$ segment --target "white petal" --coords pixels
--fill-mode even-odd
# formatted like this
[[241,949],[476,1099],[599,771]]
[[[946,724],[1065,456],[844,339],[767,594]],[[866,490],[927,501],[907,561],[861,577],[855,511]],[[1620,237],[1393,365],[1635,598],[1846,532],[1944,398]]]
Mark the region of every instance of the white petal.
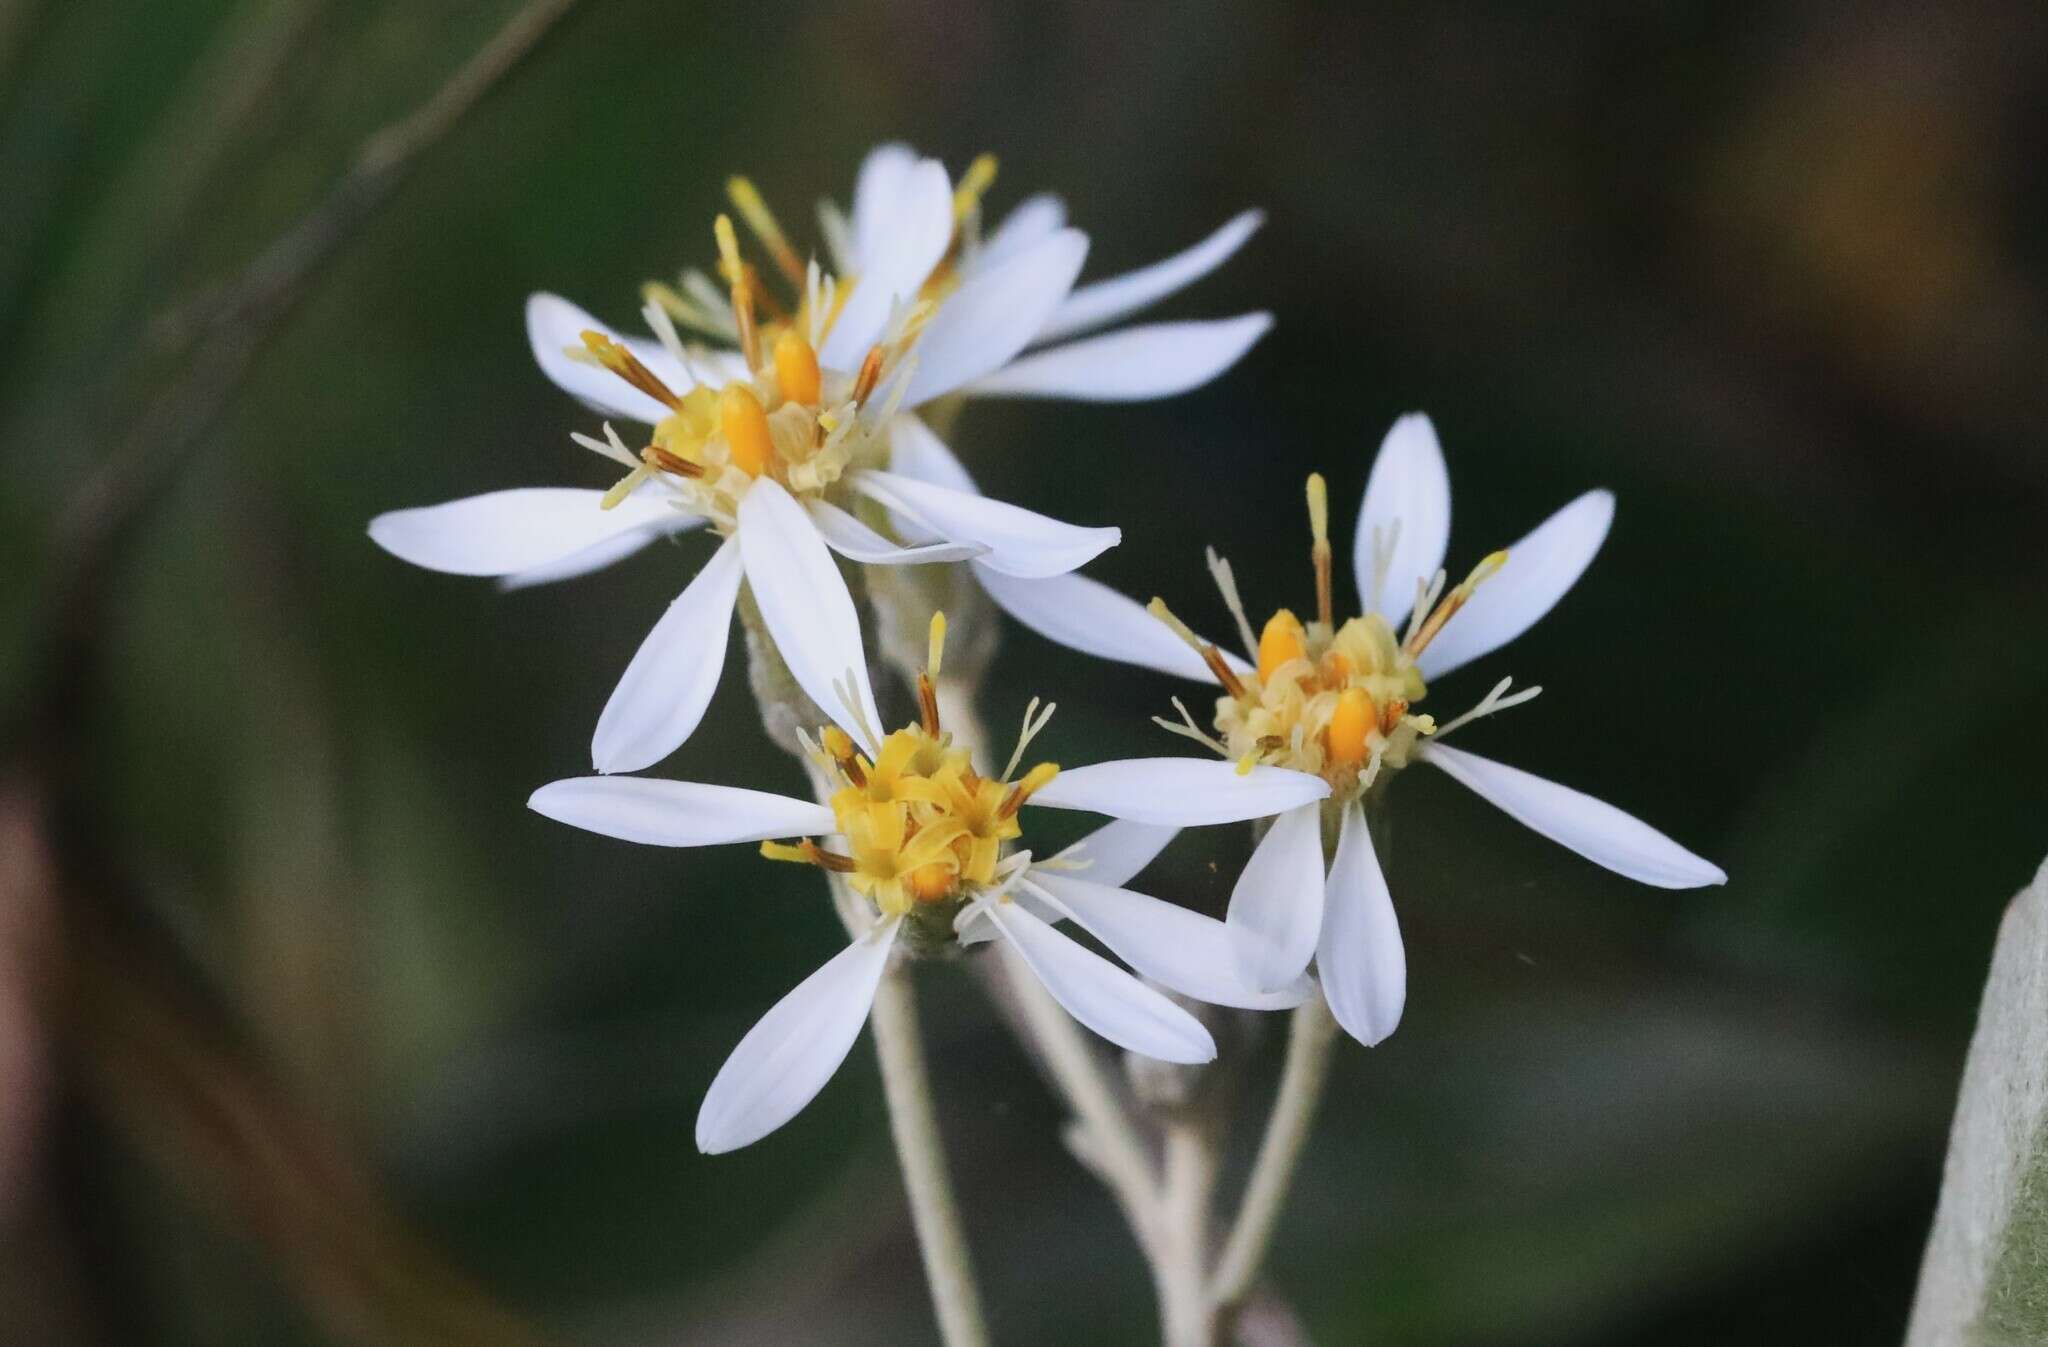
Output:
[[670,508],[672,518],[622,533],[541,565],[507,574],[498,580],[498,588],[508,592],[573,578],[608,567],[636,553],[655,541],[700,526],[705,522],[702,517]]
[[1243,774],[1230,762],[1194,758],[1156,757],[1113,761],[1063,770],[1027,801],[1033,805],[1090,811],[1118,818],[1179,827],[1236,822],[1274,815],[1318,802],[1330,794],[1328,783],[1308,773],[1260,765]]
[[[1101,583],[1077,573],[1030,580],[1006,576],[979,565],[973,571],[993,600],[1020,623],[1050,640],[1083,653],[1214,685],[1216,680],[1201,656],[1141,605]],[[1226,649],[1220,652],[1228,665],[1238,672],[1248,672],[1250,665]]]
[[606,836],[655,846],[688,847],[827,834],[836,827],[832,812],[823,805],[754,790],[664,779],[599,776],[559,780],[537,789],[528,800],[529,807],[548,818]]
[[[1054,861],[1072,861],[1077,868],[1066,872],[1095,884],[1121,888],[1147,867],[1179,833],[1180,828],[1119,819],[1103,826],[1058,853]],[[1046,867],[1041,866],[1032,873],[1042,876]]]
[[912,408],[997,370],[1023,349],[1069,292],[1086,256],[1087,238],[1078,231],[1064,228],[1000,264],[980,269],[946,299],[915,346],[917,362],[903,404]]
[[989,549],[979,544],[942,542],[907,546],[896,543],[872,529],[848,512],[822,499],[804,502],[804,507],[829,547],[852,560],[868,564],[888,565],[954,562],[973,559],[986,553]]
[[[747,579],[764,621],[794,679],[824,712],[872,753],[881,722],[869,680],[856,610],[844,580],[811,519],[779,483],[764,476],[749,488],[738,506],[738,533]],[[846,707],[832,684],[852,678],[855,704]]]
[[605,773],[639,770],[659,762],[681,745],[700,723],[722,672],[742,568],[739,546],[728,539],[664,613],[639,647],[602,711],[592,741],[593,767]]
[[1130,974],[1063,935],[1015,903],[984,902],[983,909],[1050,994],[1082,1025],[1131,1052],[1170,1062],[1197,1064],[1213,1060],[1217,1053],[1211,1035],[1192,1015]]
[[1121,531],[1114,527],[1086,527],[1069,524],[1002,501],[868,468],[850,475],[853,488],[952,542],[977,544],[986,549],[976,564],[1010,575],[1034,578],[1063,574],[1080,566],[1120,541]]
[[1313,985],[1304,974],[1279,992],[1261,993],[1246,985],[1242,975],[1243,955],[1233,931],[1222,922],[1150,896],[1034,868],[1025,882],[1036,885],[1070,917],[1141,975],[1184,995],[1217,1005],[1266,1010],[1291,1009],[1312,994]]
[[972,477],[959,459],[919,417],[903,412],[891,420],[889,471],[896,474],[965,493],[980,494]]
[[510,575],[563,561],[587,549],[644,529],[687,526],[692,517],[675,511],[660,492],[637,491],[610,510],[601,509],[602,491],[571,488],[521,488],[493,492],[437,505],[386,512],[373,519],[367,531],[374,542],[402,560],[440,572],[480,576]]
[[1616,873],[1660,888],[1679,889],[1726,883],[1725,872],[1634,817],[1588,795],[1521,770],[1447,746],[1431,744],[1423,749],[1421,756],[1529,828]]
[[1269,313],[1252,313],[1228,319],[1139,325],[1041,350],[1024,356],[971,384],[966,392],[978,396],[1058,397],[1089,401],[1134,401],[1172,396],[1203,385],[1234,365],[1273,324]]
[[1238,936],[1244,980],[1263,991],[1289,986],[1306,968],[1314,954],[1322,919],[1324,875],[1319,805],[1306,805],[1279,816],[1256,849],[1233,889],[1225,919]]
[[1390,892],[1377,858],[1362,810],[1354,804],[1346,808],[1337,849],[1329,871],[1316,959],[1323,993],[1338,1023],[1363,1045],[1374,1046],[1390,1036],[1399,1023],[1405,1001],[1406,979],[1405,952]]
[[865,1025],[900,924],[892,920],[835,956],[776,1004],[744,1037],[722,1067],[705,1095],[696,1123],[696,1145],[706,1154],[724,1153],[752,1143],[788,1122],[817,1095],[844,1061]]
[[878,253],[901,198],[903,182],[919,158],[911,147],[900,142],[889,142],[876,147],[865,156],[858,172],[851,206],[855,259],[865,269],[869,257]]
[[537,293],[529,297],[526,310],[527,330],[533,353],[544,373],[559,387],[599,413],[654,425],[670,415],[670,409],[603,367],[571,358],[567,351],[585,348],[581,334],[588,329],[603,333],[624,344],[677,395],[688,392],[696,383],[657,342],[623,336],[571,302],[553,294]]
[[821,362],[832,369],[855,370],[870,347],[882,336],[893,308],[911,303],[950,245],[953,227],[951,184],[942,165],[928,158],[905,167],[888,200],[874,208],[872,226],[856,211],[855,229],[861,270],[819,353]]
[[[1450,494],[1447,470],[1432,422],[1425,414],[1413,413],[1398,418],[1385,436],[1370,471],[1353,540],[1355,577],[1366,611],[1380,613],[1397,632],[1415,604],[1417,580],[1428,581],[1444,563],[1450,528]],[[1383,573],[1376,565],[1376,549],[1384,539],[1393,541]]]
[[1615,502],[1611,492],[1595,489],[1572,501],[1508,549],[1509,557],[1502,569],[1483,583],[1416,661],[1426,679],[1434,679],[1494,650],[1520,635],[1549,611],[1575,583],[1597,553],[1612,522]]
[[1180,253],[1149,266],[1074,289],[1033,342],[1043,342],[1102,326],[1147,306],[1209,274],[1238,250],[1264,222],[1263,211],[1248,210],[1233,218],[1206,239]]
[[[959,459],[919,417],[909,412],[901,412],[890,421],[890,442],[889,471],[905,477],[969,494],[980,494],[978,486]],[[934,540],[930,528],[898,510],[888,510],[890,525],[900,537],[922,541]]]
[[1061,200],[1052,194],[1039,194],[1028,198],[1010,211],[998,227],[990,232],[972,259],[971,269],[977,271],[1000,264],[1063,227],[1066,222],[1066,210]]

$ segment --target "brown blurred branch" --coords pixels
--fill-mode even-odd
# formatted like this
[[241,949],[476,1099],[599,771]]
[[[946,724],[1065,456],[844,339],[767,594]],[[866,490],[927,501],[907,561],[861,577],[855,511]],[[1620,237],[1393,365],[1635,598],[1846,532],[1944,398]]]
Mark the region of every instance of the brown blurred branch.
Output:
[[576,0],[528,0],[507,23],[436,92],[409,114],[375,132],[358,148],[353,165],[325,198],[265,249],[207,305],[204,316],[185,319],[195,331],[188,368],[145,408],[71,499],[57,528],[49,588],[51,627],[57,639],[48,670],[54,690],[76,683],[79,659],[99,624],[104,573],[124,534],[150,499],[174,476],[229,405],[259,355],[307,295],[311,278],[390,197],[422,155],[443,140],[493,87],[522,62],[573,6]]
[[14,730],[5,784],[6,822],[26,831],[6,837],[4,916],[55,912],[45,940],[25,920],[8,923],[16,975],[6,980],[97,1107],[192,1196],[253,1235],[336,1340],[388,1347],[521,1347],[541,1339],[460,1275],[408,1229],[342,1141],[278,1086],[237,1033],[234,1018],[147,917],[147,904],[116,867],[120,846],[110,841],[80,779],[86,716],[104,643],[106,591],[123,545],[154,499],[196,452],[327,263],[388,200],[412,168],[541,43],[576,0],[527,0],[486,44],[415,110],[370,136],[329,193],[218,292],[191,333],[184,368],[140,410],[65,508],[55,534],[46,581],[41,675]]

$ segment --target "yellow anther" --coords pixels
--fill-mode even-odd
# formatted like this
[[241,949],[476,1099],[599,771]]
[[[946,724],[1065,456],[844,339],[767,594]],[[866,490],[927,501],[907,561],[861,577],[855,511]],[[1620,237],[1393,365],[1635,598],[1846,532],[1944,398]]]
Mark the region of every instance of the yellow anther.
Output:
[[811,864],[811,859],[804,847],[771,841],[762,841],[759,847],[759,854],[764,858],[781,862]]
[[744,279],[744,268],[732,222],[728,216],[721,214],[714,220],[714,235],[720,257],[719,270],[728,285],[739,285]]
[[1368,693],[1363,688],[1353,687],[1345,690],[1339,697],[1328,726],[1327,741],[1330,758],[1337,763],[1354,766],[1365,760],[1369,737],[1378,724],[1378,713]]
[[752,390],[741,384],[732,384],[722,392],[720,400],[720,428],[730,450],[732,464],[750,476],[759,477],[767,470],[773,459],[774,450],[767,416]]
[[939,677],[946,636],[947,624],[943,612],[935,611],[930,622],[928,632],[928,653],[927,672],[935,680]]
[[869,349],[858,371],[852,393],[852,401],[857,404],[864,404],[880,381],[884,361],[883,348],[878,344]]
[[836,761],[844,762],[854,756],[854,746],[850,736],[837,726],[827,726],[822,732],[820,738],[822,747]]
[[998,163],[996,156],[991,153],[983,153],[973,160],[962,177],[953,199],[953,213],[956,221],[962,219],[975,208],[982,196],[993,183],[997,175]]
[[750,271],[741,258],[734,229],[728,216],[721,214],[714,220],[714,233],[720,256],[719,272],[728,282],[741,355],[750,370],[759,370],[761,362],[754,312],[754,288]]
[[1318,619],[1327,634],[1334,626],[1334,615],[1332,585],[1332,552],[1328,537],[1328,499],[1326,482],[1319,473],[1311,473],[1307,479],[1306,493],[1312,533],[1312,563],[1315,577]]
[[1200,655],[1218,681],[1233,698],[1242,698],[1247,694],[1242,681],[1223,658],[1216,646],[1203,640],[1167,608],[1163,600],[1155,596],[1147,606],[1147,611],[1163,622]]
[[949,896],[955,887],[956,867],[948,862],[933,862],[914,869],[908,877],[909,886],[913,895],[918,901],[930,903],[942,900]]
[[1060,769],[1057,764],[1047,762],[1036,765],[1014,785],[1000,807],[999,816],[1003,818],[1013,817],[1030,796],[1051,782],[1058,774]]
[[1466,591],[1468,595],[1487,579],[1500,571],[1509,560],[1509,553],[1503,549],[1489,554],[1479,562],[1460,587]]
[[1257,750],[1247,753],[1238,760],[1235,766],[1236,774],[1240,776],[1248,776],[1257,764],[1259,754]]
[[627,347],[604,333],[585,329],[580,335],[586,350],[606,369],[640,391],[673,409],[680,409],[683,401]]
[[778,383],[784,398],[806,406],[817,406],[821,395],[821,374],[816,354],[807,341],[793,329],[785,329],[774,343],[773,357]]
[[1328,544],[1328,498],[1326,482],[1320,473],[1311,473],[1307,479],[1306,495],[1311,524],[1312,538],[1315,542]]
[[1412,659],[1423,651],[1451,618],[1465,605],[1480,584],[1498,572],[1508,561],[1508,551],[1500,550],[1489,554],[1481,560],[1461,583],[1444,596],[1436,608],[1407,641],[1403,651]]
[[1269,683],[1280,668],[1289,662],[1307,658],[1306,634],[1300,622],[1290,610],[1280,609],[1265,625],[1258,644],[1258,675],[1262,684]]
[[804,267],[760,193],[748,178],[736,175],[728,179],[727,190],[729,198],[783,273],[801,289],[805,282]]

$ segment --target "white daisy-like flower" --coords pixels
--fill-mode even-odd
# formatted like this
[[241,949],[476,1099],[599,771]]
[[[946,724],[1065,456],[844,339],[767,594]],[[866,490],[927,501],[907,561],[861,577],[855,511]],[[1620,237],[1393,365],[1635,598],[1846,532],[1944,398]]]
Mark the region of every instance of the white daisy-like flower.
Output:
[[[860,752],[846,727],[826,727],[810,747],[820,768],[837,784],[828,804],[716,785],[609,775],[557,781],[534,792],[529,806],[549,818],[629,841],[670,847],[758,841],[766,857],[818,866],[839,876],[866,904],[869,927],[766,1014],[742,1040],[711,1084],[697,1119],[697,1145],[712,1154],[749,1144],[786,1123],[822,1089],[846,1056],[864,1023],[892,950],[1005,940],[1056,1001],[1087,1028],[1129,1051],[1176,1063],[1213,1060],[1215,1044],[1200,1022],[1156,989],[1057,930],[1067,920],[1091,934],[1135,972],[1196,999],[1255,1008],[1289,1008],[1312,993],[1300,975],[1261,991],[1246,986],[1237,938],[1222,921],[1123,888],[1182,827],[1242,821],[1314,808],[1331,790],[1319,776],[1283,768],[1177,757],[1114,761],[1066,771],[1046,762],[1018,772],[1027,745],[1053,712],[1034,701],[1006,770],[998,777],[983,776],[939,722],[935,683],[943,641],[943,618],[934,617],[929,668],[919,681],[920,721],[885,737],[873,753]],[[1021,848],[1026,805],[1096,812],[1117,820],[1046,861]]]
[[[1234,362],[1271,322],[1263,313],[1212,323],[1162,323],[1067,341],[1123,317],[1206,274],[1238,248],[1260,221],[1248,212],[1190,250],[1137,272],[1075,289],[1088,243],[1051,198],[1033,197],[982,240],[978,210],[994,161],[979,160],[956,189],[941,164],[893,144],[874,151],[861,168],[851,219],[823,214],[839,274],[802,261],[754,188],[742,178],[728,185],[734,204],[790,287],[784,304],[743,256],[729,219],[716,222],[723,289],[701,273],[686,273],[679,288],[650,285],[644,314],[658,341],[622,337],[558,296],[533,296],[527,326],[537,361],[557,384],[606,416],[654,427],[638,448],[614,431],[576,440],[629,470],[611,491],[547,488],[507,490],[377,517],[370,536],[394,555],[435,570],[498,577],[509,588],[566,578],[610,565],[660,537],[708,522],[725,542],[645,639],[604,711],[593,739],[593,764],[602,772],[639,770],[665,758],[696,728],[714,690],[742,577],[799,686],[834,715],[835,685],[849,678],[855,718],[877,722],[853,602],[830,554],[881,565],[976,559],[991,572],[1022,579],[1065,573],[1118,541],[1117,529],[1079,527],[910,475],[934,438],[911,409],[952,394],[1126,398],[1163,396],[1204,381]],[[888,539],[854,515],[860,498],[882,506],[910,543]],[[685,347],[678,323],[733,347]]]
[[1226,921],[1245,934],[1246,978],[1253,986],[1283,986],[1314,959],[1324,995],[1343,1028],[1369,1046],[1393,1033],[1405,1003],[1406,965],[1399,927],[1361,806],[1368,792],[1414,761],[1430,763],[1533,830],[1614,872],[1653,886],[1676,889],[1726,883],[1726,873],[1632,816],[1578,791],[1441,742],[1455,729],[1538,695],[1503,678],[1473,708],[1444,724],[1416,710],[1432,681],[1498,649],[1531,627],[1568,592],[1605,540],[1615,508],[1611,493],[1595,489],[1570,502],[1509,549],[1486,556],[1460,585],[1445,586],[1450,509],[1448,474],[1429,418],[1415,413],[1398,420],[1385,438],[1367,481],[1354,543],[1354,572],[1364,611],[1338,625],[1334,611],[1326,496],[1320,476],[1308,479],[1318,613],[1307,624],[1282,608],[1254,635],[1228,564],[1210,552],[1209,567],[1243,640],[1247,658],[1239,659],[1192,632],[1155,599],[1149,609],[1084,576],[988,585],[996,600],[1023,623],[1073,649],[1223,686],[1210,725],[1201,727],[1175,699],[1182,720],[1160,723],[1242,764],[1282,765],[1319,775],[1334,789],[1329,806],[1306,806],[1276,819],[1235,886]]

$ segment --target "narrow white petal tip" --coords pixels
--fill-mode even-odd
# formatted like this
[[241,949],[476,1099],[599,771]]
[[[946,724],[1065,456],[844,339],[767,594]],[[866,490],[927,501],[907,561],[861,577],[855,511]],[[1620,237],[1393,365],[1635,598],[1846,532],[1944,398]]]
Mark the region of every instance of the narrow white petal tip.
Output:
[[687,847],[763,840],[829,832],[835,825],[830,809],[815,803],[748,789],[691,782],[623,776],[567,778],[543,786],[529,797],[528,807],[547,818],[602,835],[648,845]]
[[688,526],[689,521],[651,493],[635,492],[609,511],[600,508],[603,492],[573,488],[513,488],[431,505],[384,512],[370,521],[367,535],[383,550],[408,563],[444,573],[474,576],[558,578],[613,561],[651,540],[655,532]]
[[1407,972],[1404,947],[1388,885],[1375,855],[1362,809],[1347,808],[1326,883],[1322,924],[1316,952],[1322,992],[1334,1017],[1349,1035],[1367,1047],[1378,1046],[1398,1028],[1405,1002]]
[[1256,312],[1227,319],[1157,323],[1123,328],[1033,351],[972,384],[970,391],[978,395],[1069,398],[1087,401],[1137,401],[1173,396],[1200,387],[1232,367],[1273,326],[1270,313]]
[[1314,956],[1324,917],[1324,873],[1320,804],[1307,804],[1276,817],[1234,886],[1225,921],[1237,937],[1244,983],[1259,992],[1276,992],[1298,981]]
[[750,1030],[723,1065],[705,1095],[695,1126],[695,1143],[704,1154],[722,1154],[751,1144],[787,1123],[819,1093],[842,1064],[866,1021],[899,928],[895,922],[853,942],[788,994]]
[[1008,503],[879,470],[865,469],[852,475],[853,488],[943,540],[979,547],[978,565],[1024,579],[1040,579],[1067,574],[1121,541],[1120,528],[1073,525]]
[[1615,498],[1609,490],[1597,489],[1581,494],[1507,549],[1507,562],[1474,592],[1473,596],[1418,658],[1418,665],[1427,680],[1439,677],[1510,642],[1547,614],[1575,584],[1602,547],[1615,515]]
[[1728,875],[1721,868],[1684,848],[1666,835],[1612,805],[1577,790],[1469,752],[1432,743],[1419,755],[1525,826],[1613,872],[1658,888],[1685,889],[1726,884]]

